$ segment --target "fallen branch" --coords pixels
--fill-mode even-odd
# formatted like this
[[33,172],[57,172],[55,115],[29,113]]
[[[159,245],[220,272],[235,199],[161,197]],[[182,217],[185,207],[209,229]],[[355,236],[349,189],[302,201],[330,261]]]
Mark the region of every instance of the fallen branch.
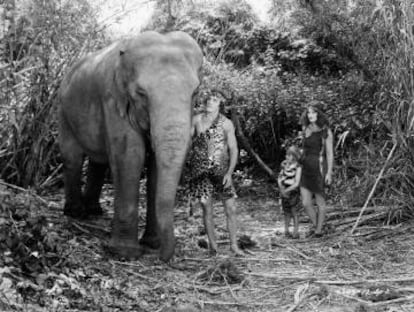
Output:
[[92,235],[92,233],[88,230],[82,227],[81,225],[76,222],[72,222],[72,225],[76,227],[79,230],[84,233],[89,234],[87,235]]
[[359,284],[380,283],[392,283],[409,282],[413,282],[414,280],[414,276],[410,277],[409,277],[397,279],[386,279],[366,280],[359,280],[339,281],[314,280],[314,283],[332,285],[348,285]]
[[[241,261],[254,261],[252,262],[262,261],[267,262],[265,261],[272,262],[285,262],[300,261],[296,259],[282,258],[258,258],[236,257],[238,256],[229,257],[225,256],[227,257],[223,257],[223,259],[227,259],[228,258]],[[181,260],[183,261],[198,261],[203,262],[215,260],[214,258],[190,258],[186,257]]]
[[397,146],[397,141],[396,141],[393,146],[376,180],[365,202],[357,219],[350,233],[351,235],[355,231],[364,212],[368,205],[368,204],[372,197],[375,191],[378,184],[382,177],[386,167],[392,156]]
[[282,274],[262,273],[257,273],[249,272],[244,274],[258,277],[271,278],[283,280],[291,280],[303,282],[312,282],[316,281],[316,278],[315,277],[307,276],[297,276],[289,275],[288,277],[284,276],[282,276]]
[[110,230],[105,229],[104,227],[88,223],[82,222],[77,220],[73,220],[72,223],[77,224],[81,226],[87,227],[92,229],[101,231],[107,234],[110,234]]
[[159,280],[155,278],[141,274],[137,272],[129,270],[124,270],[129,274],[134,275],[142,279],[144,279],[151,282],[159,282]]
[[372,303],[369,304],[370,307],[379,307],[377,306],[392,304],[399,303],[407,301],[411,301],[414,300],[414,295],[410,295],[412,296],[408,296],[395,299],[384,301]]
[[302,287],[300,285],[296,292],[295,297],[295,303],[292,307],[287,310],[287,312],[292,312],[296,310],[303,302],[305,299],[309,298],[313,295],[312,293],[308,294],[303,294],[301,297],[301,293],[304,292],[306,292],[309,288],[309,284],[306,284],[306,286]]
[[297,249],[292,247],[277,243],[272,243],[273,246],[276,246],[287,249],[294,252],[295,253],[299,254],[299,255],[307,260],[309,260],[318,261],[306,255]]
[[403,297],[395,299],[377,302],[373,302],[361,299],[361,298],[356,297],[340,293],[336,293],[334,294],[342,296],[344,297],[358,302],[368,307],[378,307],[383,305],[387,305],[404,302],[406,301],[410,301],[414,300],[414,295],[410,296]]
[[212,301],[202,300],[201,303],[206,304],[215,305],[232,306],[236,305],[237,306],[273,306],[280,307],[280,302],[245,302],[247,303],[239,302],[232,302],[218,301],[216,300]]
[[237,135],[239,138],[243,146],[249,154],[251,154],[260,168],[262,168],[272,179],[276,180],[277,175],[275,173],[271,168],[266,165],[260,157],[253,149],[247,139],[244,135],[242,130],[241,127],[239,119],[236,112],[235,108],[232,108],[231,113],[231,118],[235,126]]
[[21,187],[11,184],[7,183],[0,179],[0,184],[13,189],[23,192],[28,193],[32,195],[37,199],[46,205],[48,205],[48,202],[44,199],[38,195],[32,192],[31,190],[25,189]]

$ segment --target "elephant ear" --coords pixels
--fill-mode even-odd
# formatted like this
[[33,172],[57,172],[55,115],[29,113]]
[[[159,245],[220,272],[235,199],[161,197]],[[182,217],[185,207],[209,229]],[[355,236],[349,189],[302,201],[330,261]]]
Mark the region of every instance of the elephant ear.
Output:
[[131,69],[123,64],[123,58],[125,53],[122,49],[119,55],[119,59],[114,73],[113,90],[112,94],[115,99],[116,107],[121,117],[127,119],[135,130],[149,130],[149,116],[146,101],[143,99],[133,100],[128,91],[128,82],[134,79]]

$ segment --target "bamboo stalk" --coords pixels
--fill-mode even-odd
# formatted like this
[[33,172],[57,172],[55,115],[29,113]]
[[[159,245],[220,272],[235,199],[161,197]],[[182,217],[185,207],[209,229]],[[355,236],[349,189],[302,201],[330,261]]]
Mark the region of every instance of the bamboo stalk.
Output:
[[357,227],[364,212],[368,205],[368,204],[372,197],[376,189],[376,188],[384,173],[385,169],[389,162],[397,146],[397,141],[396,141],[393,146],[376,180],[365,202],[357,219],[350,233],[352,235],[355,230]]

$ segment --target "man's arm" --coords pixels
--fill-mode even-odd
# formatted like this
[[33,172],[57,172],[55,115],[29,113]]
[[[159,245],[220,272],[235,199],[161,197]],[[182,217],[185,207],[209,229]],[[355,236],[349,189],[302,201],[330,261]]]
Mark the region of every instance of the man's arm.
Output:
[[231,120],[226,120],[225,127],[227,142],[230,160],[229,167],[227,173],[227,174],[232,175],[234,170],[237,163],[238,155],[238,147],[236,138],[235,133],[235,129],[233,124]]

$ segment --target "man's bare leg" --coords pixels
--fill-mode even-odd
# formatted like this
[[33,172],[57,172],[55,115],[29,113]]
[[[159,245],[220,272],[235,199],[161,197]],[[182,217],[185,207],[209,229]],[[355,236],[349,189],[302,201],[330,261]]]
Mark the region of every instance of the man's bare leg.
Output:
[[201,201],[200,201],[203,211],[203,219],[206,232],[208,237],[209,243],[209,250],[210,254],[214,255],[217,254],[217,245],[215,237],[213,215],[212,198],[210,197],[206,199],[201,199]]
[[230,248],[232,252],[233,252],[237,255],[244,255],[244,253],[239,249],[237,241],[237,222],[236,213],[235,198],[233,197],[228,199],[223,200],[223,203],[226,216],[227,220],[227,228],[229,233],[230,239]]

